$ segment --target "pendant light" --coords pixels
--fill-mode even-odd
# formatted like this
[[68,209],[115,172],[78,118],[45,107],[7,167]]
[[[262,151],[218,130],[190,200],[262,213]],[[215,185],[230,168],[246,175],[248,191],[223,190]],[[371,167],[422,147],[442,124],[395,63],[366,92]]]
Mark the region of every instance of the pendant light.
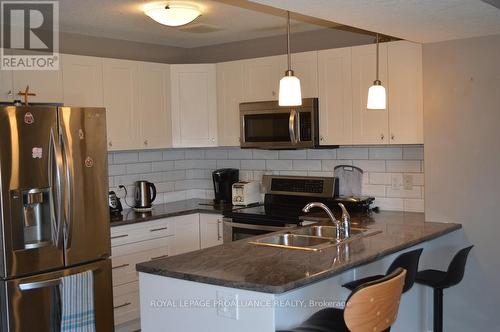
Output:
[[379,110],[386,110],[386,92],[384,87],[379,79],[379,33],[376,36],[376,79],[373,84],[369,89],[368,93],[367,106],[368,109]]
[[287,15],[287,61],[288,65],[287,70],[284,77],[280,80],[279,91],[279,106],[298,106],[302,105],[302,99],[300,81],[294,74],[293,70],[291,68],[291,61],[290,38],[290,13],[288,10]]

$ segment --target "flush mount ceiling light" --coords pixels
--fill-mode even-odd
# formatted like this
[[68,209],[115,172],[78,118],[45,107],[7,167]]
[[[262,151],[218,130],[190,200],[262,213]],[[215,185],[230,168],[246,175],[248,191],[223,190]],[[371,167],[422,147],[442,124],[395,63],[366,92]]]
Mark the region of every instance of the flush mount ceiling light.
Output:
[[287,15],[287,52],[288,68],[286,72],[284,77],[280,80],[279,91],[279,106],[298,106],[302,105],[302,101],[300,81],[298,77],[294,76],[294,72],[291,68],[291,61],[290,38],[290,13],[288,10]]
[[373,84],[369,89],[368,93],[367,106],[368,109],[379,110],[386,110],[386,92],[384,87],[379,79],[379,33],[376,36],[376,79]]
[[144,10],[145,14],[155,21],[161,24],[174,27],[179,26],[185,25],[193,21],[201,15],[201,10],[196,6],[192,4],[171,2],[166,3],[155,3],[146,7]]

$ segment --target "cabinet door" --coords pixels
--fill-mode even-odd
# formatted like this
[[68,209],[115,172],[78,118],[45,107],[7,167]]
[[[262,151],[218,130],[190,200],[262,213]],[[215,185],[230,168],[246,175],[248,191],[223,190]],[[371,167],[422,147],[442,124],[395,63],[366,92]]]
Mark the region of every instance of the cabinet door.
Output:
[[285,62],[285,57],[281,56],[273,56],[271,57],[258,58],[243,61],[244,69],[244,89],[245,93],[244,98],[246,102],[278,100],[279,85],[279,81],[284,74],[283,68],[286,68]]
[[200,214],[200,235],[201,249],[223,244],[223,237],[222,216],[214,214]]
[[102,58],[63,54],[62,57],[63,79],[63,94],[64,104],[69,106],[92,107],[103,107],[103,84],[102,86],[103,77]]
[[389,112],[390,144],[423,144],[423,105],[422,82],[422,48],[420,44],[404,41],[388,43],[388,75],[389,96],[388,100]]
[[352,144],[352,87],[351,54],[351,48],[339,48],[318,52],[319,103],[320,127],[320,145],[345,145]]
[[174,235],[173,240],[172,253],[175,255],[197,250],[201,249],[200,248],[200,241],[199,218],[199,213],[190,215],[175,217],[169,219],[174,227]]
[[107,124],[108,150],[123,150],[140,148],[139,127],[136,111],[138,103],[137,97],[138,85],[138,66],[137,62],[124,60],[110,59],[103,59],[103,87],[104,105],[107,110]]
[[139,78],[139,107],[137,110],[137,114],[140,124],[140,129],[141,143],[143,148],[164,148],[171,147],[172,140],[171,123],[170,102],[169,98],[170,92],[170,74],[169,65],[154,63],[144,63],[140,63]]
[[171,65],[171,96],[172,118],[173,145],[176,147],[194,147],[217,146],[217,140],[216,77],[216,64],[195,64],[193,65]]
[[13,74],[11,70],[0,70],[0,102],[11,102],[15,99],[20,99],[16,96],[14,99],[13,82]]
[[[371,45],[357,46],[352,48],[352,75],[353,97],[353,144],[389,144],[388,125],[388,110],[375,110],[367,109],[367,103],[368,89],[373,83],[376,77],[376,44]],[[380,56],[379,63],[380,73],[379,77],[386,89],[386,93],[389,94],[387,68],[387,44],[380,44]]]
[[13,87],[14,99],[19,99],[24,102],[24,97],[18,95],[18,92],[24,92],[28,85],[30,92],[36,93],[36,96],[30,96],[28,100],[32,102],[53,103],[63,103],[64,99],[63,96],[62,69],[56,70],[19,70],[13,71]]
[[217,64],[217,101],[218,107],[217,111],[218,115],[218,146],[240,146],[240,128],[239,105],[244,99],[244,79],[243,75],[244,71],[242,61],[235,61]]
[[[292,54],[292,68],[294,71],[296,76],[300,79],[301,85],[301,90],[302,98],[313,98],[318,97],[318,51],[313,51],[311,52],[305,52]],[[285,57],[285,65],[282,71],[283,76],[287,68],[286,61],[286,55]]]

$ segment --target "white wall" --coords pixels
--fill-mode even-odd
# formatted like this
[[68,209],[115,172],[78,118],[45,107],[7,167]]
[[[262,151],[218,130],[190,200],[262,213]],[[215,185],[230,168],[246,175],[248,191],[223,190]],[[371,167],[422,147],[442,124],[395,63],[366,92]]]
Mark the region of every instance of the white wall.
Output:
[[[231,148],[179,149],[168,149],[164,150],[115,152],[109,154],[109,164],[110,186],[114,191],[120,184],[131,186],[136,180],[146,180],[155,183],[159,193],[157,202],[168,202],[192,198],[213,198],[213,183],[211,179],[211,172],[218,168],[240,168],[240,179],[244,181],[261,181],[263,174],[311,176],[333,176],[333,170],[336,165],[345,164],[358,166],[366,172],[363,181],[363,194],[376,197],[375,205],[385,210],[398,210],[422,212],[424,208],[423,191],[424,178],[423,169],[423,147],[417,145],[399,146],[368,146],[345,147],[334,149],[283,151],[277,151]],[[403,177],[410,178],[413,184],[410,188],[404,188]]]
[[[463,224],[466,240],[474,244],[464,280],[460,285],[445,292],[445,331],[500,331],[500,224],[500,41],[500,35],[485,37],[429,44],[424,45],[423,53],[424,75],[425,190],[426,216],[429,221],[455,221]],[[447,261],[443,261],[441,268],[446,266]]]

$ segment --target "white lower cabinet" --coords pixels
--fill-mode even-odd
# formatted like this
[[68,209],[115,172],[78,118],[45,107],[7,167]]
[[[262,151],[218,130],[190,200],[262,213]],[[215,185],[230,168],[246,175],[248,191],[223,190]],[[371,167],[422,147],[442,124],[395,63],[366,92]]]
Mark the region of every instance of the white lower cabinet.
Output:
[[200,243],[202,249],[222,244],[223,242],[223,231],[222,216],[214,214],[200,214]]
[[121,332],[130,332],[140,329],[140,315],[138,277],[136,269],[136,264],[147,261],[159,259],[174,255],[222,244],[222,216],[217,214],[192,214],[121,226],[111,228],[112,262],[112,273],[114,304],[115,330]]

